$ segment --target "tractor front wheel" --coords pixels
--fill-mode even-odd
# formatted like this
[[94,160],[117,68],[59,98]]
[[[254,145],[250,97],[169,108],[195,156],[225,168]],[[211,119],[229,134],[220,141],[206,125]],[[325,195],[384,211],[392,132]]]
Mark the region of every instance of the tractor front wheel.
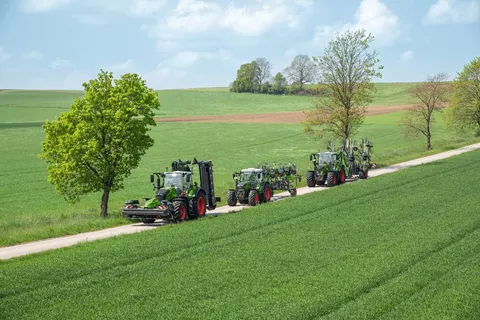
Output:
[[188,209],[183,201],[177,201],[173,203],[174,207],[174,213],[175,221],[177,222],[186,220],[187,216]]
[[265,202],[269,202],[271,200],[272,192],[272,187],[268,184],[267,183],[264,187],[263,197],[263,201]]
[[337,185],[338,178],[337,177],[337,173],[335,172],[328,172],[327,179],[327,187],[331,187]]
[[197,217],[204,217],[206,213],[207,201],[207,199],[205,193],[202,191],[200,191],[197,196],[195,202],[194,200],[193,206],[194,216]]
[[251,190],[249,193],[248,200],[248,204],[251,206],[256,206],[259,202],[259,193],[255,190]]
[[307,186],[310,187],[315,187],[316,184],[315,173],[316,172],[310,171],[307,174]]
[[236,206],[237,202],[236,192],[233,190],[229,190],[227,194],[227,204],[230,206]]

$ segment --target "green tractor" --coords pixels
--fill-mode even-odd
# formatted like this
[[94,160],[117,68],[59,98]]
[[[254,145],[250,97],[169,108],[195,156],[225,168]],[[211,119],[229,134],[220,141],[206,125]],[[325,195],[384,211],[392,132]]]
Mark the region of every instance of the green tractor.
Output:
[[248,168],[232,174],[232,176],[235,181],[235,189],[230,189],[227,194],[227,204],[230,206],[236,206],[238,201],[241,204],[247,204],[251,206],[255,206],[261,202],[266,202],[270,201],[273,194],[273,189],[269,182],[264,169],[258,168]]
[[[132,200],[125,202],[122,212],[125,218],[129,219],[140,218],[142,222],[147,224],[154,223],[156,219],[164,219],[176,222],[204,217],[207,209],[213,211],[216,207],[216,203],[222,199],[215,197],[214,191],[213,174],[213,165],[211,161],[198,161],[194,157],[193,164],[190,160],[186,161],[179,160],[172,163],[172,172],[155,172],[150,176],[150,180],[153,185],[155,191],[155,197],[151,198],[144,198],[144,201],[140,204],[139,200]],[[198,165],[199,169],[200,186],[195,182],[192,181],[193,173],[189,165]]]
[[327,152],[314,153],[310,155],[310,159],[313,163],[314,169],[307,172],[307,186],[312,187],[325,184],[329,187],[345,183],[346,179],[366,179],[368,176],[368,171],[376,166],[369,161],[371,160],[370,151],[373,146],[367,139],[362,139],[359,149],[351,140],[345,140],[342,147],[336,149],[334,141],[329,143]]

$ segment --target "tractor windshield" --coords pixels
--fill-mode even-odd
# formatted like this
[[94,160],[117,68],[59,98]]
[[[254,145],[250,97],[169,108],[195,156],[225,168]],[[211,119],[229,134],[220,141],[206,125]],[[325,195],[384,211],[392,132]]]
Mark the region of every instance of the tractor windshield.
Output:
[[165,176],[164,183],[165,187],[169,187],[174,186],[175,188],[179,188],[182,189],[182,174],[176,173],[166,173]]
[[332,154],[330,153],[321,153],[317,156],[319,156],[319,161],[318,159],[319,164],[330,163],[332,162]]
[[255,179],[254,172],[242,172],[240,175],[239,181],[241,182],[245,182],[252,181]]

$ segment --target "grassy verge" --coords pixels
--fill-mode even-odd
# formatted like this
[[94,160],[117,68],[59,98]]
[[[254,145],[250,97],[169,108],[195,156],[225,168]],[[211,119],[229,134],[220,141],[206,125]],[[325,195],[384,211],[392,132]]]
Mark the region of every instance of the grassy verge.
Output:
[[480,289],[478,282],[480,255],[480,218],[477,211],[477,183],[480,176],[480,150],[466,154],[367,180],[246,210],[239,213],[160,228],[152,231],[108,239],[0,262],[0,313],[3,319],[84,319],[99,318],[104,319],[151,318],[156,309],[163,319],[286,319],[440,319],[474,319],[480,310]]
[[[264,162],[288,163],[290,161],[295,162],[304,178],[298,187],[305,186],[305,172],[310,167],[309,154],[325,148],[325,141],[314,141],[305,137],[298,125],[229,124],[187,123],[165,123],[160,125],[151,132],[156,144],[147,153],[139,166],[126,181],[124,189],[112,195],[110,202],[110,219],[103,219],[99,217],[100,194],[87,195],[81,202],[71,205],[64,201],[47,181],[46,164],[37,157],[44,134],[41,127],[0,127],[0,147],[5,151],[2,155],[3,167],[9,169],[0,172],[0,192],[3,196],[3,204],[0,208],[0,246],[99,229],[129,222],[121,217],[121,208],[123,202],[129,199],[140,199],[153,194],[149,180],[150,172],[162,170],[175,159],[196,159],[212,160],[214,164],[216,195],[222,198],[220,205],[224,205],[227,190],[232,187],[233,181],[231,177],[232,172]],[[401,115],[396,113],[368,118],[359,137],[364,134],[374,142],[373,159],[376,164],[382,166],[412,159],[479,141],[479,139],[464,137],[456,138],[446,131],[439,121],[434,128],[433,146],[436,150],[426,153],[423,139],[407,140],[402,138],[400,129],[395,124]],[[186,141],[186,148],[175,147],[165,139],[166,136],[175,137],[175,141]]]

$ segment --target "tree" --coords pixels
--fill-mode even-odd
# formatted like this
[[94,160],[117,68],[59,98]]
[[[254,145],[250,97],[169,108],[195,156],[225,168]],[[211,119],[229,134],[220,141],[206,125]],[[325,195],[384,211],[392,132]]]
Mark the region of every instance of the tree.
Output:
[[286,86],[288,85],[287,80],[284,75],[280,72],[279,72],[274,76],[273,80],[273,84],[272,89],[273,93],[278,94],[283,94],[285,91]]
[[299,89],[302,90],[305,83],[310,83],[315,80],[316,72],[315,64],[314,63],[309,56],[305,55],[297,55],[293,60],[289,66],[284,71],[288,78],[293,82],[297,82],[299,85]]
[[125,74],[114,80],[112,73],[101,70],[97,78],[83,84],[85,95],[81,98],[77,98],[68,111],[63,113],[53,121],[47,121],[44,125],[46,139],[42,144],[42,153],[40,157],[48,162],[48,180],[65,199],[72,203],[78,201],[81,196],[89,193],[103,191],[101,199],[101,216],[107,217],[109,194],[123,188],[123,179],[130,175],[130,171],[138,166],[141,157],[154,143],[153,139],[146,133],[150,130],[147,126],[155,126],[154,110],[159,108],[160,104],[157,93],[152,89],[147,88],[145,82],[136,74]]
[[256,61],[251,61],[253,62],[242,64],[237,71],[237,76],[235,80],[232,85],[231,91],[236,92],[257,92],[260,88],[257,75],[258,67]]
[[271,71],[272,67],[271,64],[266,58],[260,57],[255,60],[256,65],[257,69],[256,74],[256,80],[261,88],[266,81],[268,81],[271,77]]
[[405,134],[407,137],[412,136],[424,135],[426,138],[426,142],[427,150],[432,150],[431,139],[432,134],[431,129],[431,125],[433,121],[433,113],[444,107],[447,101],[451,86],[445,82],[448,78],[447,73],[439,73],[428,77],[426,82],[415,86],[409,90],[416,103],[411,109],[410,108],[400,122],[404,129]]
[[465,65],[462,71],[458,73],[453,83],[454,88],[452,102],[446,113],[446,121],[449,126],[453,127],[459,131],[463,131],[472,129],[476,130],[476,136],[480,136],[480,57],[475,57],[469,64]]
[[342,34],[337,34],[335,38],[328,43],[323,56],[319,57],[313,57],[315,64],[319,69],[321,80],[319,88],[323,94],[313,97],[314,110],[307,112],[306,119],[303,123],[303,129],[307,134],[311,134],[316,137],[322,137],[324,133],[329,133],[335,138],[348,139],[356,134],[364,119],[366,111],[365,106],[372,102],[375,87],[370,79],[382,76],[380,72],[384,66],[376,66],[379,61],[377,52],[368,50],[375,38],[370,34],[366,34],[365,30],[348,31]]

